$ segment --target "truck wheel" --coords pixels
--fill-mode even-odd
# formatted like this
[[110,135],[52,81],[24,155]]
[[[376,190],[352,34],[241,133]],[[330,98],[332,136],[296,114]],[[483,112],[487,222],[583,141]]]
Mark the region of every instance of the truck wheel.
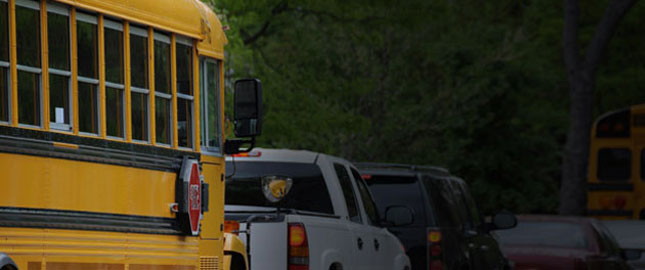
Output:
[[334,263],[330,266],[329,270],[342,270],[343,268],[341,264],[339,263]]

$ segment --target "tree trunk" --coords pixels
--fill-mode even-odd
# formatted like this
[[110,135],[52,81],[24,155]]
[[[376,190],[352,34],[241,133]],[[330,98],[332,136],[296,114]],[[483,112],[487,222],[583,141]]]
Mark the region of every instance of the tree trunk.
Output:
[[563,160],[562,183],[560,197],[561,202],[560,207],[560,213],[568,215],[580,215],[585,212],[586,202],[586,183],[588,159],[589,155],[590,133],[592,125],[593,97],[593,81],[585,74],[578,73],[574,77],[570,79],[570,122]]
[[578,19],[579,11],[578,0],[564,0],[565,7],[563,37],[563,50],[569,84],[570,108],[570,123],[564,152],[560,196],[560,214],[571,215],[584,215],[586,207],[586,184],[590,137],[592,125],[593,99],[595,76],[598,63],[612,36],[619,22],[633,5],[635,0],[611,0],[582,59],[578,45]]

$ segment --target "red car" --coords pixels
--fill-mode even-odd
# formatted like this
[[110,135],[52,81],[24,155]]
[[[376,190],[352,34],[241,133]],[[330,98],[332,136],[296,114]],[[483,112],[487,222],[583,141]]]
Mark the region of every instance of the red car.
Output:
[[622,270],[633,269],[626,263],[626,259],[638,259],[640,253],[633,250],[624,250],[620,249],[613,236],[599,221],[590,218],[537,215],[518,216],[518,224],[515,228],[496,232],[504,252],[515,265],[515,270],[538,270],[542,269],[555,270],[559,269],[566,270],[592,270],[601,269]]

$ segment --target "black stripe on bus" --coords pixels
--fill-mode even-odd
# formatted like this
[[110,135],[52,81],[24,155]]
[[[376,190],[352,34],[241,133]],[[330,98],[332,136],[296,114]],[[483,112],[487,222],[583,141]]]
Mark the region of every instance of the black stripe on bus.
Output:
[[183,234],[177,219],[171,218],[154,217],[130,215],[121,215],[89,212],[23,208],[4,207],[0,207],[0,227],[12,227],[45,228],[77,230],[85,230],[138,233],[178,235]]
[[632,217],[633,215],[633,211],[631,210],[606,210],[590,209],[588,210],[587,211],[587,215],[594,216],[605,216],[624,217]]
[[[152,146],[113,141],[97,138],[90,138],[58,133],[10,127],[0,125],[0,152],[13,153],[91,162],[165,171],[179,171],[184,156],[199,159],[199,153]],[[77,145],[78,149],[54,146],[55,142]]]
[[634,188],[633,184],[629,183],[587,183],[587,190],[590,191],[632,191],[635,189]]

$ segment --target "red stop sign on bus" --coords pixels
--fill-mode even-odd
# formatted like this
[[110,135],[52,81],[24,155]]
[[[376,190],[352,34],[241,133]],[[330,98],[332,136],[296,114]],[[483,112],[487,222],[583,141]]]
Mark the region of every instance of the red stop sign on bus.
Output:
[[202,203],[204,194],[202,194],[202,179],[200,175],[199,163],[196,159],[184,158],[178,179],[177,195],[178,199],[177,203],[178,207],[177,208],[178,218],[184,231],[193,235],[199,235],[200,227],[200,221],[202,217]]
[[197,162],[192,163],[188,190],[188,212],[190,223],[190,227],[193,235],[197,235],[199,232],[199,227],[201,212],[201,181],[199,175],[199,171]]

